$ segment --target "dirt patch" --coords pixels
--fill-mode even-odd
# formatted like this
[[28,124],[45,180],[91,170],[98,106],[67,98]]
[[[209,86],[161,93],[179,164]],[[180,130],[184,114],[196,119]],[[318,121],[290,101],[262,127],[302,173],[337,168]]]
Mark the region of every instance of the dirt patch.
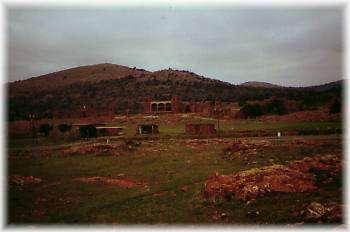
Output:
[[206,150],[207,148],[215,145],[226,144],[230,144],[233,142],[228,140],[222,139],[214,138],[212,139],[186,139],[182,145],[189,148],[200,151]]
[[159,197],[163,196],[168,192],[166,191],[160,191],[153,194],[154,197]]
[[182,190],[180,191],[186,192],[190,189],[191,185],[183,185],[180,189]]
[[186,140],[184,144],[187,148],[189,148],[200,151],[204,150],[210,145],[208,140],[191,139],[190,140]]
[[11,176],[10,177],[10,186],[22,186],[30,184],[37,184],[42,182],[42,179],[37,177],[31,176],[27,176],[13,175]]
[[258,197],[263,195],[268,192],[305,192],[317,190],[316,182],[321,173],[322,175],[321,181],[330,181],[338,176],[342,169],[341,157],[334,155],[327,155],[321,156],[319,155],[312,158],[307,157],[302,160],[300,160],[290,163],[288,166],[284,165],[273,165],[260,168],[256,168],[239,172],[229,175],[220,175],[216,174],[205,182],[203,191],[204,197],[213,201],[219,198],[228,199],[232,197],[246,201],[254,200]]
[[147,186],[145,183],[132,180],[124,178],[119,178],[105,177],[98,176],[94,177],[86,177],[76,178],[73,180],[78,181],[84,183],[101,184],[115,186],[126,188],[146,188]]

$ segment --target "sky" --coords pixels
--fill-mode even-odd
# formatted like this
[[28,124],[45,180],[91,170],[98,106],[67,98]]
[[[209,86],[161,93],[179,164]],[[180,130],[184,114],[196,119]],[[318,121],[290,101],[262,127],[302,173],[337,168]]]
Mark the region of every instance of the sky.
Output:
[[342,7],[283,8],[279,7],[263,8],[247,8],[211,6],[169,6],[158,7],[114,7],[84,8],[42,7],[36,8],[22,7],[9,7],[7,13],[8,81],[22,80],[36,76],[78,66],[102,63],[112,63],[154,71],[170,68],[191,71],[203,76],[237,84],[249,81],[260,81],[287,86],[303,86],[316,85],[343,79],[343,11]]

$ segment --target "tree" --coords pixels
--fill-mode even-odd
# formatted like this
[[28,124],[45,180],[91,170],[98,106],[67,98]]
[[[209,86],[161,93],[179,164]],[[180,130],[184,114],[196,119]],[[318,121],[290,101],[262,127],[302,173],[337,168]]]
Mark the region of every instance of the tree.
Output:
[[40,133],[44,134],[45,138],[46,137],[48,136],[50,132],[53,128],[51,125],[47,124],[41,124],[39,130]]
[[59,128],[60,132],[64,133],[63,134],[72,129],[70,128],[73,126],[66,124],[62,124],[58,125],[58,130]]
[[288,113],[288,112],[283,100],[276,98],[273,100],[269,103],[268,102],[266,106],[267,110],[267,113],[271,114],[275,114],[282,115]]
[[241,107],[243,107],[246,103],[246,101],[242,99],[239,99],[238,101],[238,105]]
[[341,102],[337,99],[336,99],[331,106],[330,109],[329,113],[332,114],[338,113],[341,112]]
[[243,107],[242,107],[240,111],[242,112],[245,118],[254,118],[258,116],[261,116],[262,114],[261,106],[258,104],[247,104]]
[[95,126],[90,124],[91,125],[84,125],[80,126],[79,131],[81,137],[84,138],[89,138],[96,137],[97,135],[97,130]]

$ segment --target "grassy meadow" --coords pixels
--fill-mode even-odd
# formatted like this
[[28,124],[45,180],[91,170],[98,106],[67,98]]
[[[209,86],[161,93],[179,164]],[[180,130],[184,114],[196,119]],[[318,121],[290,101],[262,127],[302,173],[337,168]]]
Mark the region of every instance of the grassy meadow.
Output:
[[[88,154],[66,155],[63,150],[70,147],[92,144],[106,144],[106,138],[70,141],[65,139],[41,138],[36,145],[31,144],[31,139],[9,139],[8,176],[14,175],[39,177],[43,180],[37,184],[25,184],[21,187],[8,185],[8,224],[82,223],[153,224],[165,223],[190,224],[198,223],[259,224],[292,224],[298,222],[296,218],[292,216],[294,211],[299,210],[306,204],[315,201],[324,203],[331,202],[342,203],[341,183],[327,186],[321,191],[305,193],[269,193],[250,204],[237,200],[212,203],[203,198],[202,191],[206,179],[215,173],[224,174],[275,164],[286,164],[291,161],[319,154],[342,153],[342,135],[297,136],[257,138],[203,138],[199,139],[175,136],[184,134],[184,125],[189,122],[215,122],[217,120],[193,117],[174,119],[153,119],[159,125],[160,133],[155,136],[135,136],[136,124],[150,122],[144,119],[114,120],[109,125],[125,126],[125,135],[110,138],[110,144],[123,144],[125,139],[139,139],[140,145],[120,156]],[[315,128],[341,128],[340,122],[301,122],[295,123],[273,122],[262,122],[254,120],[221,121],[220,129],[225,130],[252,130],[271,129],[275,130]],[[246,158],[240,157],[234,160],[227,160],[222,157],[223,151],[230,143],[239,140],[245,142],[262,142],[267,141],[272,145],[259,148]],[[101,184],[76,182],[76,178],[94,176],[119,177],[134,180],[144,183],[143,188],[126,188]],[[296,140],[311,141],[295,146],[292,142]]]

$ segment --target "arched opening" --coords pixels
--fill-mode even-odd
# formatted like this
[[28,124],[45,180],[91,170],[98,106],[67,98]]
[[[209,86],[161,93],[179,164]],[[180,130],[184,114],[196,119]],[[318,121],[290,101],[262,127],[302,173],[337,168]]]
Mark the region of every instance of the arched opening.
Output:
[[157,105],[158,104],[155,103],[151,104],[151,108],[152,112],[156,112],[157,110]]
[[171,103],[166,103],[165,108],[166,111],[172,111],[172,107]]
[[164,111],[165,110],[165,106],[164,103],[159,103],[158,106],[158,111]]

